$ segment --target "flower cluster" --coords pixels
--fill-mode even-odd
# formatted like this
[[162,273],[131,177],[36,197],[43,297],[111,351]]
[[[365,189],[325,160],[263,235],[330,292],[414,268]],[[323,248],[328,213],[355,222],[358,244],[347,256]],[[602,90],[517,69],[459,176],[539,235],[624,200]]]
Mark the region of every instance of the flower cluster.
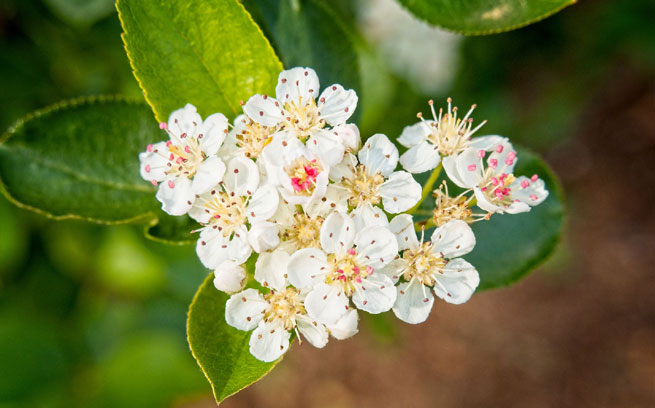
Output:
[[[231,295],[226,305],[226,322],[239,330],[251,331],[250,352],[261,361],[274,361],[288,349],[292,332],[318,348],[325,346],[330,336],[342,340],[357,333],[358,312],[379,313],[391,310],[400,319],[411,324],[426,321],[436,296],[451,304],[466,302],[480,283],[475,267],[460,257],[474,249],[475,237],[469,225],[497,213],[520,213],[542,202],[549,195],[539,176],[517,177],[512,172],[518,156],[507,139],[499,136],[471,137],[482,126],[472,127],[472,109],[460,119],[448,99],[448,111],[437,114],[430,100],[433,120],[423,120],[405,128],[397,141],[408,149],[401,156],[396,146],[384,134],[374,134],[362,144],[357,126],[347,123],[356,108],[358,99],[356,93],[337,84],[326,87],[319,95],[319,81],[313,69],[298,67],[280,73],[275,96],[255,95],[243,104],[243,113],[230,124],[225,116],[217,112],[203,120],[191,104],[172,113],[167,123],[159,124],[171,139],[149,146],[140,156],[142,177],[158,187],[157,197],[164,211],[175,216],[187,214],[199,223],[196,251],[203,264],[214,271],[214,287]],[[451,197],[445,183],[434,192],[435,202],[432,218],[415,224],[411,212],[431,193],[431,184],[422,187],[411,174],[433,171],[434,179],[443,166],[449,180],[464,191]],[[253,276],[259,288],[244,289],[249,278],[244,263],[256,259]],[[431,237],[426,240],[425,231],[434,227]],[[485,212],[473,213],[474,204]]]

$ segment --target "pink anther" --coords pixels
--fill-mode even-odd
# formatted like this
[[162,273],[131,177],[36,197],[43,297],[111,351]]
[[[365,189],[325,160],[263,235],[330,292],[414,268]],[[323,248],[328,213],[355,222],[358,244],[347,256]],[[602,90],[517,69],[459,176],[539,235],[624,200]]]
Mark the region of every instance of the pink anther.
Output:
[[147,152],[152,152],[153,150],[153,145],[151,144],[150,143],[147,147]]
[[168,183],[169,188],[173,189],[175,187],[175,183],[171,180],[169,180]]
[[159,128],[162,130],[167,129],[167,123],[165,122],[160,122],[159,124]]
[[527,188],[530,184],[531,183],[527,180],[523,180],[521,183],[521,187],[523,188]]
[[476,165],[474,164],[472,164],[468,166],[468,170],[471,171],[475,171],[476,169]]
[[502,152],[504,148],[502,145],[498,145],[496,148],[496,152],[498,153],[502,153]]
[[537,174],[535,174],[531,177],[531,181],[533,182],[536,182],[539,178]]
[[480,158],[484,158],[486,153],[485,151],[481,149],[481,150],[478,151],[478,157]]

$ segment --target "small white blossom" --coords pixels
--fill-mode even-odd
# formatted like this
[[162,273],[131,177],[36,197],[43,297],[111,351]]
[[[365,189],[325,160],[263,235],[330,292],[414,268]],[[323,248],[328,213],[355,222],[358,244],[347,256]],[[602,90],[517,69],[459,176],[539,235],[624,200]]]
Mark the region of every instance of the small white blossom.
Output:
[[[343,156],[345,146],[339,134],[341,127],[352,114],[357,106],[357,94],[352,90],[346,90],[339,84],[330,85],[319,95],[319,80],[314,70],[310,68],[297,67],[280,72],[276,89],[277,99],[264,95],[255,95],[248,100],[243,109],[252,120],[263,126],[277,128],[278,132],[273,135],[273,141],[263,150],[270,160],[275,160],[279,153],[291,139],[299,139],[316,153],[321,155],[328,165],[338,163]],[[329,130],[326,125],[334,126]]]
[[381,204],[385,211],[395,214],[408,210],[416,204],[421,198],[422,188],[413,178],[410,173],[403,171],[395,171],[398,161],[398,151],[395,145],[383,134],[376,134],[368,139],[356,156],[349,153],[345,155],[344,160],[330,170],[330,178],[337,183],[334,188],[339,188],[350,206],[353,207],[352,214],[358,229],[372,225],[388,225],[387,217],[378,205]]
[[512,173],[517,160],[516,152],[508,141],[504,140],[485,148],[471,147],[459,154],[445,158],[443,164],[449,178],[460,187],[473,190],[479,207],[491,213],[508,213],[512,214],[530,211],[531,207],[539,204],[547,198],[548,192],[545,187],[545,183],[536,174],[529,178],[524,176],[516,177]]
[[146,151],[139,155],[141,176],[159,187],[156,197],[162,204],[162,209],[172,215],[183,215],[189,211],[197,195],[205,193],[222,180],[225,170],[225,164],[216,154],[224,140],[228,129],[228,122],[224,115],[217,113],[209,116],[203,121],[193,105],[188,104],[183,108],[175,111],[169,116],[168,124],[161,122],[160,127],[168,132],[171,140],[148,146]]
[[349,312],[351,299],[357,308],[372,313],[380,313],[391,309],[395,301],[396,291],[390,278],[379,271],[390,263],[397,254],[397,244],[395,236],[385,227],[373,226],[357,231],[350,216],[335,212],[327,217],[321,228],[320,239],[320,248],[307,248],[299,250],[292,255],[288,265],[288,279],[294,286],[302,288],[311,288],[305,301],[308,313],[320,322],[333,325]]
[[202,225],[196,248],[199,258],[205,266],[211,269],[218,269],[228,260],[240,265],[247,260],[254,248],[258,251],[270,249],[278,244],[277,229],[268,219],[277,211],[279,196],[275,188],[268,184],[260,186],[258,168],[252,160],[240,156],[232,159],[228,164],[224,180],[208,192],[199,196],[188,214]]
[[478,273],[472,265],[458,257],[471,251],[475,245],[475,237],[469,225],[460,220],[453,220],[438,228],[433,232],[431,241],[424,242],[417,239],[411,215],[403,214],[394,218],[388,227],[396,234],[399,248],[403,256],[395,260],[383,272],[389,275],[394,282],[403,277],[403,282],[398,285],[398,294],[393,309],[394,314],[403,321],[414,324],[423,322],[427,319],[434,302],[431,290],[439,297],[449,303],[458,304],[466,302],[476,289],[480,281]]

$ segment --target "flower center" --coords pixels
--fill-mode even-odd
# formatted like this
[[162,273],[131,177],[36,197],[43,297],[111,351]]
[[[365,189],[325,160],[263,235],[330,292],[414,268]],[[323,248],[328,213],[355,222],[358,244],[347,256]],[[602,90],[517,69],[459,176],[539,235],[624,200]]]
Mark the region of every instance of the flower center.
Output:
[[237,142],[243,151],[245,156],[249,158],[257,158],[261,153],[265,146],[269,144],[272,140],[271,136],[276,129],[273,127],[269,127],[263,126],[249,119],[245,124],[245,129],[236,135]]
[[311,195],[316,185],[316,180],[323,168],[317,163],[316,159],[310,161],[303,157],[301,157],[295,161],[288,169],[287,172],[291,180],[291,185],[296,193],[304,195]]
[[512,190],[508,187],[516,180],[513,174],[500,173],[500,175],[496,175],[492,172],[488,171],[486,177],[480,184],[480,188],[481,190],[489,200],[489,201],[498,205],[505,205],[503,206],[511,205],[513,201],[510,196]]
[[328,262],[332,263],[332,270],[326,275],[326,283],[330,285],[340,285],[347,296],[351,296],[356,292],[357,288],[362,282],[362,280],[373,274],[374,270],[369,266],[363,266],[356,260],[356,250],[352,248],[347,251],[345,256],[338,258],[332,253],[328,258]]
[[364,165],[358,164],[355,169],[355,176],[351,179],[344,179],[342,182],[345,187],[350,191],[349,204],[354,207],[358,207],[363,204],[369,204],[373,205],[378,204],[381,200],[379,189],[384,182],[384,177],[379,172],[371,176],[367,176]]
[[443,273],[442,269],[446,264],[444,258],[432,250],[432,242],[428,241],[420,244],[418,248],[412,248],[408,249],[403,252],[402,258],[406,263],[405,271],[402,276],[405,280],[409,282],[414,279],[426,286],[433,286],[435,282],[435,273]]
[[[476,107],[474,104],[463,118],[457,118],[458,107],[452,107],[452,98],[447,98],[448,110],[445,114],[441,108],[439,112],[437,116],[434,106],[434,102],[430,99],[429,103],[434,120],[434,122],[422,121],[429,129],[429,133],[427,140],[437,148],[442,156],[449,156],[464,151],[469,145],[472,135],[487,122],[484,121],[472,130],[473,119],[469,117]],[[422,115],[418,114],[419,118],[423,120]]]
[[473,221],[473,214],[471,209],[469,206],[470,201],[466,196],[462,195],[454,197],[449,197],[447,190],[444,192],[443,188],[445,184],[441,185],[440,189],[434,191],[433,194],[435,198],[435,208],[433,211],[433,219],[436,226],[439,227],[445,224],[449,221],[455,219],[461,220],[469,223]]
[[312,218],[305,214],[295,214],[293,224],[287,228],[285,230],[282,235],[283,240],[291,243],[298,249],[310,247],[320,248],[320,229],[324,219],[321,217]]
[[185,134],[181,134],[180,139],[185,145],[173,145],[171,141],[166,142],[169,153],[166,174],[174,177],[183,176],[190,178],[195,174],[198,165],[203,161],[205,157],[203,153],[200,149],[197,140],[194,138],[187,138]]
[[213,228],[215,228],[222,232],[224,237],[229,237],[237,228],[246,223],[247,217],[246,210],[247,198],[236,196],[232,193],[229,194],[221,191],[213,190],[211,193],[211,199],[204,204],[205,208],[210,212],[211,218],[208,224]]
[[312,132],[325,126],[325,122],[322,118],[321,120],[315,100],[310,97],[308,102],[300,100],[297,104],[295,100],[284,104],[284,108],[289,115],[284,118],[283,125],[285,128],[293,130],[299,139],[304,142],[310,136]]
[[300,297],[300,293],[295,289],[291,287],[287,287],[284,291],[274,291],[267,294],[263,297],[269,305],[263,317],[265,322],[273,322],[277,321],[281,322],[285,330],[293,330],[296,326],[296,315],[301,314],[306,314],[306,310]]

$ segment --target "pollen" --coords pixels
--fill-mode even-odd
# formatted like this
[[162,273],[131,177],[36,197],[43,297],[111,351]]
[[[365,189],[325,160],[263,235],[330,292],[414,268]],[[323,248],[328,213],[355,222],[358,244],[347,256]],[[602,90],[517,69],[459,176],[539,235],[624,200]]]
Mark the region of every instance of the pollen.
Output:
[[461,220],[470,223],[474,221],[473,213],[470,207],[471,199],[464,195],[461,195],[454,197],[449,196],[447,185],[444,180],[439,189],[434,191],[433,194],[435,198],[435,207],[433,211],[433,220],[436,226],[439,227],[454,219]]
[[446,113],[440,108],[438,116],[434,107],[434,103],[431,99],[429,103],[434,121],[430,122],[424,120],[421,114],[417,115],[422,121],[429,132],[427,139],[442,156],[449,156],[464,151],[469,145],[473,134],[487,122],[485,120],[473,129],[473,120],[470,116],[477,106],[473,104],[470,109],[464,117],[458,118],[458,108],[452,106],[452,99],[448,98],[448,108]]
[[332,270],[326,276],[326,283],[330,285],[339,285],[347,296],[352,296],[361,285],[363,280],[374,273],[373,267],[362,265],[357,258],[357,254],[355,248],[350,248],[343,257],[332,254],[328,257],[328,262],[332,265]]
[[301,299],[299,291],[292,287],[288,287],[281,291],[272,291],[264,296],[265,301],[270,305],[264,313],[264,322],[281,322],[286,331],[293,330],[296,326],[296,316],[306,314],[305,308]]
[[307,195],[311,195],[315,189],[317,177],[323,169],[315,159],[310,161],[303,157],[301,157],[293,162],[287,169],[287,173],[290,178],[292,187],[296,194]]
[[285,241],[292,243],[298,249],[311,247],[320,248],[320,229],[324,219],[321,217],[312,218],[305,214],[296,213],[293,217],[293,223],[283,231],[281,238]]
[[212,191],[211,198],[203,204],[205,210],[211,217],[207,224],[213,228],[217,229],[222,233],[224,237],[230,237],[237,228],[246,223],[247,217],[246,210],[247,202],[247,198],[236,196],[232,196],[224,191]]
[[287,114],[283,121],[282,127],[286,129],[293,130],[296,135],[301,141],[305,142],[310,135],[314,132],[325,127],[326,123],[320,116],[315,100],[309,97],[308,102],[303,100],[295,101],[288,101],[284,104],[284,108]]
[[263,126],[249,119],[242,119],[244,127],[236,136],[237,142],[246,157],[255,159],[260,156],[262,151],[272,140],[272,135],[276,132],[276,128]]
[[434,252],[431,241],[421,243],[418,247],[408,249],[403,252],[402,257],[406,264],[405,271],[402,276],[408,282],[415,280],[422,284],[430,287],[434,285],[435,281],[435,274],[443,272],[443,268],[447,262],[441,255]]
[[375,205],[380,203],[381,199],[379,191],[381,186],[384,182],[384,177],[379,172],[371,176],[367,175],[365,166],[360,164],[355,167],[355,176],[349,179],[347,178],[342,181],[342,184],[350,191],[349,205],[356,207],[366,204]]

